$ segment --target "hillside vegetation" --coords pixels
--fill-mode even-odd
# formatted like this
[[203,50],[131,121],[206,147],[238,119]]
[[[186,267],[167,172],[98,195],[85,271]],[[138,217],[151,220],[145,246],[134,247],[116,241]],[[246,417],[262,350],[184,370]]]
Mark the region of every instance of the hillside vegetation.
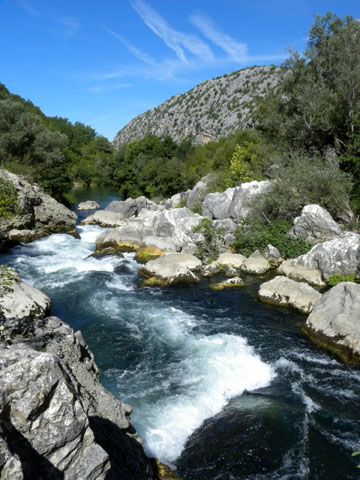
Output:
[[[310,30],[307,48],[303,53],[292,52],[289,59],[280,67],[253,67],[204,82],[185,94],[174,97],[158,107],[133,120],[115,139],[116,149],[103,137],[98,136],[93,129],[78,122],[73,124],[66,119],[46,116],[31,103],[9,93],[3,85],[0,89],[0,158],[2,166],[17,173],[24,173],[44,186],[48,192],[63,200],[74,181],[90,184],[109,185],[119,190],[123,197],[145,195],[151,198],[167,197],[191,187],[205,174],[214,173],[214,180],[210,188],[220,191],[250,180],[273,179],[272,194],[259,199],[257,221],[267,222],[292,218],[308,203],[317,203],[327,208],[336,219],[354,226],[360,207],[360,23],[351,17],[340,18],[329,12],[324,16],[317,16]],[[211,136],[201,138],[206,130]],[[147,117],[149,124],[142,122]]]
[[185,139],[190,139],[193,144],[202,144],[217,140],[252,125],[252,118],[257,98],[264,96],[277,84],[280,71],[280,67],[270,66],[257,67],[256,66],[237,71],[205,81],[183,94],[176,95],[158,106],[136,117],[117,133],[114,139],[114,144],[117,148],[134,140],[142,139],[149,134],[160,136],[167,135],[178,143]]

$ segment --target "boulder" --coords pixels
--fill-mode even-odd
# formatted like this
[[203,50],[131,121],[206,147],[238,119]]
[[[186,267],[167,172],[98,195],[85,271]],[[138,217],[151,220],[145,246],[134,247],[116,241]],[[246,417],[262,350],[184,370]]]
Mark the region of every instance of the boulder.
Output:
[[187,196],[187,208],[197,208],[201,209],[202,202],[209,191],[210,186],[215,180],[215,175],[209,174],[204,177],[198,182],[196,184],[192,190],[190,190]]
[[39,290],[21,281],[15,272],[10,269],[6,269],[1,272],[0,283],[0,313],[7,319],[12,318],[17,325],[21,325],[24,320],[28,318],[43,318],[50,310],[50,298],[44,294]]
[[[76,381],[64,374],[60,360],[49,353],[38,352],[25,345],[20,344],[11,346],[6,349],[0,347],[0,367],[2,374],[0,393],[2,401],[2,413],[1,417],[4,439],[11,451],[17,451],[20,460],[32,451],[33,463],[32,468],[22,462],[28,471],[26,478],[36,478],[40,472],[42,478],[87,479],[105,479],[106,473],[110,468],[109,456],[102,447],[95,442],[94,434],[90,427],[88,418],[81,402],[77,395],[78,385]],[[59,477],[60,471],[64,476]]]
[[84,219],[81,223],[83,225],[91,225],[95,224],[104,227],[113,227],[124,226],[126,223],[126,218],[120,213],[113,212],[109,211],[100,210],[89,216]]
[[178,194],[174,194],[171,198],[166,200],[165,204],[165,208],[167,209],[178,208],[182,202],[183,201],[187,202],[186,201],[186,197],[185,194],[181,193],[176,193]]
[[[9,232],[11,232],[12,242],[24,241],[28,242],[46,235],[54,233],[70,233],[74,235],[77,216],[63,205],[48,195],[44,193],[42,189],[36,185],[32,185],[20,177],[0,168],[0,179],[13,185],[17,195],[17,212],[10,218],[0,217],[0,244],[5,246],[9,240]],[[19,231],[26,231],[24,235],[19,234]]]
[[137,214],[138,212],[138,206],[137,201],[131,198],[126,199],[128,200],[122,201],[112,201],[105,209],[105,211],[109,212],[120,213],[124,218],[128,218]]
[[84,202],[79,203],[79,204],[77,207],[78,210],[95,210],[101,207],[100,206],[96,201],[94,201],[89,200]]
[[144,286],[166,286],[178,283],[194,283],[199,281],[199,278],[192,272],[201,270],[201,261],[193,255],[181,253],[169,253],[149,262],[138,272],[148,279],[144,282]]
[[168,253],[173,253],[177,251],[177,246],[174,241],[171,237],[170,237],[147,236],[143,238],[142,247],[153,246],[158,248],[158,249],[166,251]]
[[256,251],[249,256],[241,266],[241,271],[252,274],[258,274],[260,275],[267,272],[270,268],[270,264],[261,254],[257,249]]
[[244,286],[245,284],[241,278],[237,276],[232,278],[231,278],[219,283],[211,284],[210,283],[210,288],[214,290],[222,290],[228,288],[234,288]]
[[327,291],[313,309],[306,322],[305,331],[315,342],[335,353],[339,355],[344,361],[360,365],[360,285],[350,282],[342,282]]
[[[122,227],[115,229],[107,230],[99,235],[96,239],[96,250],[101,251],[109,247],[113,248],[115,251],[126,252],[130,252],[137,251],[142,244],[143,240],[142,223],[128,223]],[[136,226],[138,228],[132,228]]]
[[326,282],[323,281],[321,271],[316,268],[307,268],[294,263],[294,259],[290,259],[283,262],[277,270],[279,274],[284,275],[296,281],[304,281],[311,285],[315,286],[320,287],[326,286]]
[[230,234],[234,233],[235,229],[237,228],[237,224],[230,218],[224,218],[226,219],[218,220],[214,220],[213,223],[214,229],[220,233],[221,233],[221,231],[225,232],[226,234]]
[[279,266],[282,262],[283,260],[279,251],[277,248],[270,244],[268,244],[265,249],[264,254],[264,258],[266,258],[272,266]]
[[235,190],[235,188],[229,188],[222,193],[215,192],[207,194],[202,204],[202,214],[203,216],[213,220],[221,220],[229,218],[229,208],[233,198]]
[[229,208],[228,212],[228,216],[232,218],[236,222],[240,219],[246,218],[249,214],[251,210],[251,204],[256,201],[257,195],[261,194],[269,190],[271,183],[270,181],[253,181],[251,182],[243,183],[238,187],[236,187]]
[[[154,479],[153,462],[147,458],[129,421],[132,408],[118,400],[101,385],[93,356],[80,332],[75,332],[66,324],[56,317],[45,317],[48,303],[41,309],[32,309],[32,305],[39,304],[39,295],[44,295],[35,289],[25,291],[35,298],[26,297],[29,308],[24,312],[16,303],[12,303],[13,292],[1,285],[3,304],[7,306],[7,311],[2,310],[0,332],[0,463],[1,479],[8,480],[30,478],[105,480],[110,470],[115,477],[127,480]],[[20,286],[24,283],[17,279]],[[23,318],[18,315],[20,309]],[[132,435],[127,434],[132,430]]]
[[327,241],[316,245],[307,253],[298,257],[292,261],[293,265],[312,270],[319,269],[323,278],[326,282],[333,274],[338,273],[345,275],[354,274],[358,277],[360,276],[360,235],[355,233],[347,232],[342,237]]
[[309,314],[314,306],[321,298],[321,294],[307,283],[295,281],[283,276],[278,276],[268,282],[263,283],[260,287],[258,295],[259,299],[265,302],[275,304],[291,307],[303,313]]
[[246,257],[240,254],[236,254],[228,252],[222,252],[216,261],[217,263],[223,267],[232,267],[238,270],[239,270],[246,260]]
[[342,237],[343,233],[339,225],[332,218],[328,211],[316,204],[304,206],[300,216],[295,218],[292,229],[288,233],[289,238],[297,238],[301,237],[310,242],[320,242]]
[[140,247],[136,252],[134,259],[136,261],[139,263],[144,263],[144,264],[151,260],[153,260],[165,254],[166,250],[161,249],[153,245],[147,245],[149,246]]

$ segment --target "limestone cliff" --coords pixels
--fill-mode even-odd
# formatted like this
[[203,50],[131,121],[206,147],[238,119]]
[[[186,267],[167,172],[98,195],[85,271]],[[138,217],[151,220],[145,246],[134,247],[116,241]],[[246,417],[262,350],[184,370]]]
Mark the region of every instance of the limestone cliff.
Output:
[[113,144],[117,147],[136,139],[142,139],[148,132],[158,136],[168,135],[177,142],[189,137],[195,144],[202,144],[223,137],[252,124],[252,114],[256,97],[265,95],[269,89],[277,84],[279,77],[280,67],[270,66],[248,68],[205,81],[183,94],[176,95],[158,106],[136,117],[116,134]]

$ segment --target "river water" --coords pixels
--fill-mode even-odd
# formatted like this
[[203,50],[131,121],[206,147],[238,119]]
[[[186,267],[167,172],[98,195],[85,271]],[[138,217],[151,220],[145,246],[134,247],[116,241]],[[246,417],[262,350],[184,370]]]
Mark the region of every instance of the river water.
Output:
[[[81,240],[65,235],[56,235],[13,249],[12,254],[2,256],[1,262],[15,267],[24,280],[48,294],[52,301],[52,313],[82,332],[95,356],[103,383],[114,395],[133,406],[132,422],[142,438],[147,453],[158,457],[177,471],[186,480],[344,479],[360,479],[360,473],[351,454],[360,444],[360,369],[345,366],[309,341],[300,331],[306,318],[289,310],[265,305],[257,301],[256,294],[261,280],[255,277],[244,277],[247,286],[234,291],[211,291],[206,280],[197,285],[164,289],[141,288],[138,273],[139,266],[130,253],[121,258],[111,256],[99,259],[89,257],[95,246],[95,238],[103,229],[96,226],[78,226]],[[102,208],[117,195],[110,191],[75,191],[78,200],[97,198]]]

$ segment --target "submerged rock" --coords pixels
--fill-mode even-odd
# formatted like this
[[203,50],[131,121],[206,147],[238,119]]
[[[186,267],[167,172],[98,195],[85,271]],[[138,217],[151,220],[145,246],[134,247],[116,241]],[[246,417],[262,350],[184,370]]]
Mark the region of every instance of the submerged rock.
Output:
[[216,290],[222,290],[226,288],[233,288],[240,287],[245,285],[244,281],[239,277],[238,276],[226,280],[222,282],[209,285],[211,289]]
[[275,304],[286,306],[289,306],[303,313],[310,313],[317,301],[321,298],[321,294],[307,283],[295,281],[283,276],[278,276],[268,282],[263,283],[260,287],[258,295],[259,299],[265,302]]
[[0,179],[13,185],[17,194],[16,207],[16,213],[10,218],[0,217],[0,246],[5,246],[8,241],[15,243],[22,242],[29,242],[49,234],[56,233],[68,233],[75,234],[75,228],[77,216],[63,205],[45,193],[41,188],[36,185],[32,185],[20,177],[3,169],[0,169]]
[[100,206],[96,201],[89,200],[87,201],[81,202],[77,207],[78,210],[95,210],[101,207]]
[[342,282],[330,289],[315,306],[308,318],[304,330],[315,342],[335,353],[347,362],[354,363],[360,366],[360,285],[350,282]]

